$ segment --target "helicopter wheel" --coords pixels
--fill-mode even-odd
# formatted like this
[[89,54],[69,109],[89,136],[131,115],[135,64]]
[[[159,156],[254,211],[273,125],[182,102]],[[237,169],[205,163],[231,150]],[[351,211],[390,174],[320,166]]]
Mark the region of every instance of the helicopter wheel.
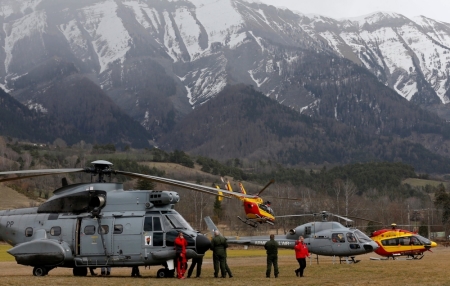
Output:
[[73,270],[73,275],[76,276],[87,276],[87,267],[74,267]]
[[165,269],[163,268],[162,268],[158,270],[157,273],[157,278],[164,278],[168,277]]
[[36,276],[46,276],[48,273],[47,269],[45,267],[41,266],[37,266],[33,268],[33,275]]

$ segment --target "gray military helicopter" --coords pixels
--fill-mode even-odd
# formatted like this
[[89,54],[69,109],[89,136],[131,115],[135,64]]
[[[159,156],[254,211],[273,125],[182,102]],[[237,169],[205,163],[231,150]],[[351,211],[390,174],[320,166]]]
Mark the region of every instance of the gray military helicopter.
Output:
[[[1,178],[0,182],[58,174],[82,172],[91,174],[91,182],[68,185],[64,178],[62,187],[54,191],[54,195],[38,207],[0,211],[0,239],[14,246],[7,252],[15,257],[17,263],[34,267],[32,273],[36,276],[44,276],[55,267],[73,268],[73,276],[86,276],[88,267],[127,267],[145,265],[164,265],[157,273],[158,277],[173,277],[175,252],[173,248],[174,241],[179,232],[183,232],[188,242],[187,259],[202,256],[210,247],[209,239],[192,228],[178,212],[173,209],[175,204],[180,200],[178,193],[171,191],[124,191],[121,183],[108,183],[104,181],[114,173],[158,182],[190,189],[197,190],[198,185],[142,174],[113,170],[110,162],[99,160],[92,162],[91,168],[67,169],[53,169],[0,172],[0,176],[11,175],[24,175],[20,177]],[[208,192],[208,190],[202,189],[199,191]]]
[[[378,244],[358,229],[346,227],[339,223],[334,221],[328,221],[328,217],[335,216],[344,220],[348,223],[353,220],[324,211],[319,213],[311,214],[280,216],[276,218],[284,217],[307,216],[320,216],[322,220],[307,223],[290,230],[286,235],[275,235],[275,239],[281,248],[286,248],[293,249],[300,236],[304,236],[304,243],[307,244],[309,252],[317,255],[317,263],[318,261],[318,255],[339,257],[340,263],[343,259],[348,263],[356,263],[360,261],[355,259],[355,255],[365,254],[374,251],[379,247]],[[264,236],[227,237],[228,244],[251,245],[264,245],[269,239],[269,235]],[[210,217],[206,217],[205,221],[210,231],[217,229]]]

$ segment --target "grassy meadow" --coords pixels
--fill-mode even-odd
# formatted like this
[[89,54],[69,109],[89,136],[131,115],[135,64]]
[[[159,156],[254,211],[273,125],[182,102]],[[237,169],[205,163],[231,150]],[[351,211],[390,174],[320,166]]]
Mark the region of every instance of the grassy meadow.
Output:
[[[314,259],[307,262],[307,267],[303,278],[296,277],[294,271],[298,265],[294,257],[293,250],[281,250],[279,256],[280,278],[265,278],[265,252],[261,249],[250,248],[246,250],[240,249],[232,249],[228,251],[228,263],[235,277],[224,279],[217,279],[213,277],[213,269],[210,251],[204,260],[201,278],[193,278],[182,280],[172,278],[160,279],[156,278],[156,272],[161,267],[153,266],[149,269],[140,266],[140,271],[143,278],[130,278],[131,268],[113,268],[111,277],[73,277],[71,269],[59,268],[52,270],[48,276],[42,277],[32,277],[32,267],[17,265],[5,252],[10,246],[0,245],[0,269],[1,285],[118,285],[122,286],[129,285],[221,285],[289,285],[431,285],[450,285],[450,277],[447,273],[450,262],[450,248],[440,246],[434,249],[432,253],[427,252],[422,260],[386,260],[382,261],[370,260],[370,257],[379,257],[374,253],[356,257],[362,261],[356,264],[339,264],[338,258],[333,264],[333,258],[320,256],[318,265]],[[95,272],[100,273],[99,268]]]

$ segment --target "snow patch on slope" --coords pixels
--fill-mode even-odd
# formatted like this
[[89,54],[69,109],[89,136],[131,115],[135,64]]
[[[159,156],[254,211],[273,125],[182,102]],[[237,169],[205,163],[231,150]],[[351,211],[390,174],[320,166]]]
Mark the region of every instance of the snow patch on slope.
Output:
[[184,8],[180,8],[175,11],[174,16],[177,20],[177,27],[180,32],[181,37],[185,45],[192,60],[199,55],[203,51],[199,45],[199,37],[201,32],[200,28],[197,23],[195,18],[193,17],[192,12]]
[[85,8],[80,11],[84,17],[84,21],[82,23],[85,29],[93,39],[94,49],[99,59],[100,65],[100,74],[107,69],[109,64],[117,60],[124,61],[126,54],[130,48],[132,40],[124,26],[120,18],[116,15],[117,5],[113,0],[106,0]]
[[[209,48],[211,43],[218,42],[225,44],[228,35],[236,33],[244,23],[242,16],[238,13],[230,0],[190,0],[196,7],[196,14],[197,18],[204,27],[207,32],[209,40]],[[220,14],[216,12],[220,10]]]
[[0,17],[4,17],[5,18],[11,16],[12,14],[19,13],[26,13],[30,11],[34,11],[37,5],[39,5],[42,0],[3,0],[0,7]]
[[161,21],[160,21],[158,13],[154,8],[150,7],[146,4],[141,2],[131,1],[124,1],[123,4],[128,7],[132,9],[136,17],[136,20],[146,29],[151,27],[155,30],[157,30],[161,25]]
[[7,73],[13,56],[12,53],[15,44],[20,40],[24,38],[28,37],[33,34],[39,34],[44,33],[47,27],[47,18],[45,12],[41,10],[42,11],[33,12],[11,23],[7,23],[3,24],[3,29],[6,35],[5,42],[5,47],[4,47],[6,55],[5,62],[5,69]]

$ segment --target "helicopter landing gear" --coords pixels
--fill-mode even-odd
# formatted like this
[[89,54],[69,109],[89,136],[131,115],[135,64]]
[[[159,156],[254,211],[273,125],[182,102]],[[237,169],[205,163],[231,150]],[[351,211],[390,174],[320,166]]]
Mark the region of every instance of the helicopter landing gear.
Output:
[[175,270],[170,270],[167,268],[162,268],[157,271],[157,278],[173,278],[175,273]]
[[76,276],[87,276],[88,268],[86,267],[74,267],[73,270],[73,275]]
[[423,253],[419,254],[412,254],[407,256],[410,257],[415,260],[419,260],[423,258],[424,254]]
[[46,276],[48,273],[48,271],[46,267],[41,266],[37,266],[33,268],[33,275],[36,276]]
[[245,220],[239,216],[238,217],[239,219],[246,224],[252,227],[256,228],[258,225],[258,223],[254,221],[248,220],[250,219],[245,219]]

